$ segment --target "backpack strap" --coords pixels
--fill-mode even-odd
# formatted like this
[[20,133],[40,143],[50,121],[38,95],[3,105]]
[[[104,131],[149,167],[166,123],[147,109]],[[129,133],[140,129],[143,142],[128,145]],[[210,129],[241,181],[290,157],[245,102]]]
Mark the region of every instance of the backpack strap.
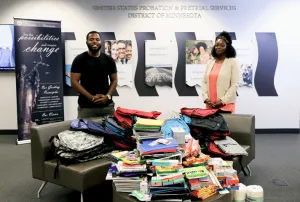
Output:
[[59,161],[59,159],[57,159],[57,164],[54,171],[54,179],[58,179],[56,178],[59,170],[59,164],[60,166]]
[[81,124],[80,125],[81,121],[84,125],[87,125],[83,119],[82,118],[78,118],[78,128],[80,128]]
[[49,143],[51,143],[50,149],[49,150],[46,156],[46,160],[53,160],[51,159],[55,158],[56,154],[56,147],[53,142],[53,139],[57,136],[51,136],[50,140],[49,138]]

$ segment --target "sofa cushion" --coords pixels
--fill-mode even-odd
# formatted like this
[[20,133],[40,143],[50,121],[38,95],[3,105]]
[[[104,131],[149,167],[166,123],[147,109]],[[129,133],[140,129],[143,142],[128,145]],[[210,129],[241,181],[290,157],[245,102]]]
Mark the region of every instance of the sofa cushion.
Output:
[[94,186],[102,184],[105,180],[108,170],[112,163],[104,159],[99,159],[86,162],[82,163],[69,165],[67,166],[63,165],[59,165],[57,174],[55,180],[54,175],[55,169],[57,165],[57,161],[55,158],[54,160],[46,161],[44,162],[45,170],[45,176],[48,181],[57,184],[82,192],[85,190]]

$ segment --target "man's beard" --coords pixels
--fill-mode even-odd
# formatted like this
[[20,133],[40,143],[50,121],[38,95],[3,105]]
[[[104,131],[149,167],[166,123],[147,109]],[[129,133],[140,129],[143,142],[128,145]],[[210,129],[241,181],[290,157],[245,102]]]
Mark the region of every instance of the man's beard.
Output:
[[89,50],[93,53],[97,53],[101,48],[101,43],[97,49],[94,49],[91,45],[87,44]]

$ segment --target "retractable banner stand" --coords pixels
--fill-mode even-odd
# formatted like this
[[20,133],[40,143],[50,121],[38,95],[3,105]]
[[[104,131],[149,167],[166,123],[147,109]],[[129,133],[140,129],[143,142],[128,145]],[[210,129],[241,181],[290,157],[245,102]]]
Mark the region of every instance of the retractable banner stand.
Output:
[[30,128],[35,125],[40,125],[53,122],[59,122],[64,120],[63,93],[63,76],[62,61],[61,40],[61,22],[57,21],[50,21],[26,19],[14,18],[16,69],[16,79],[18,130],[18,135],[17,144],[30,143]]

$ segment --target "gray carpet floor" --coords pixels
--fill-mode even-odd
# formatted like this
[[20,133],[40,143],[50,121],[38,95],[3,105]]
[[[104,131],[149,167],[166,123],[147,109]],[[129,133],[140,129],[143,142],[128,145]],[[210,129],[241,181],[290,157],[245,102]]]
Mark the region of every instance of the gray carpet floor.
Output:
[[[256,136],[256,159],[250,165],[252,173],[252,177],[245,177],[240,174],[240,181],[246,185],[261,185],[264,190],[265,201],[280,202],[300,202],[300,135],[296,134],[261,134]],[[40,199],[37,199],[37,191],[42,183],[41,181],[33,179],[31,173],[30,144],[20,145],[15,144],[17,136],[12,135],[0,135],[0,201],[5,202],[80,202],[80,193],[63,187],[52,184],[48,184],[43,191]],[[107,194],[102,191],[98,186],[84,194],[84,198],[85,202],[98,201],[104,201],[103,194]]]

